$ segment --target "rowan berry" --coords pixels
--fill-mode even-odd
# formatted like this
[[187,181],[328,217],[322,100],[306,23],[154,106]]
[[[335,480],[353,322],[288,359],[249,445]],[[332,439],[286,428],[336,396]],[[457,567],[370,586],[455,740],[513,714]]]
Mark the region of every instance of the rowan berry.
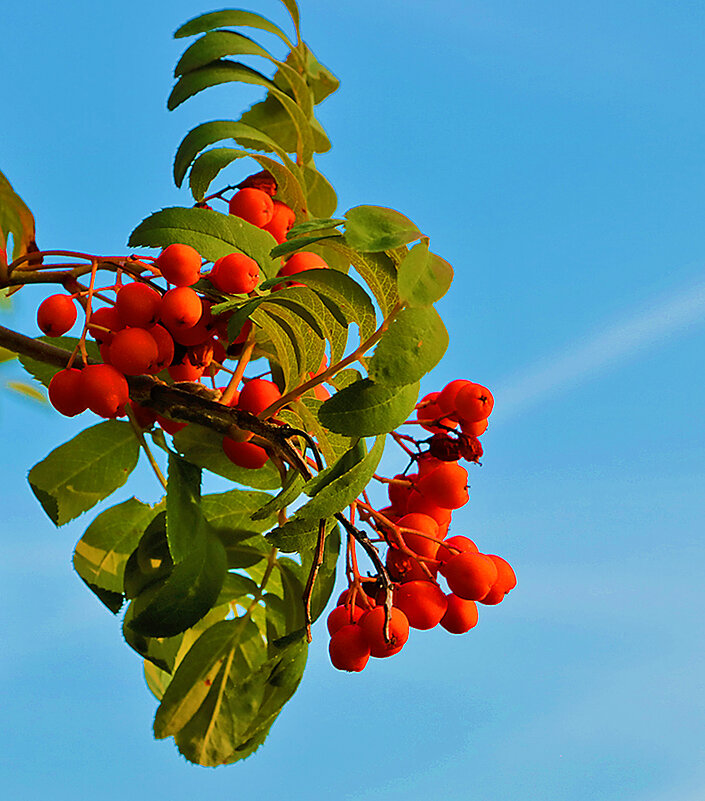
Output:
[[189,327],[173,326],[171,332],[174,341],[181,345],[189,347],[202,345],[213,337],[213,332],[201,317],[195,325]]
[[397,587],[394,593],[394,607],[400,609],[406,616],[411,627],[421,630],[427,630],[435,627],[445,614],[447,607],[447,600],[445,595],[438,585],[428,580],[416,580],[404,583]]
[[363,609],[356,605],[347,606],[343,605],[339,605],[334,608],[327,617],[327,626],[328,630],[331,635],[343,626],[357,622],[364,613]]
[[274,207],[272,219],[265,225],[262,228],[272,234],[275,240],[280,244],[286,241],[287,233],[295,223],[295,213],[289,206],[278,200],[273,200]]
[[212,270],[208,277],[212,284],[222,292],[229,294],[248,294],[256,287],[260,279],[260,268],[256,261],[243,253],[235,252],[222,257],[215,262]]
[[89,365],[81,370],[82,378],[81,382],[84,398],[88,408],[96,414],[106,418],[113,418],[124,413],[124,407],[129,398],[129,391],[127,382],[124,375],[108,363],[107,364]]
[[359,625],[363,631],[370,648],[371,655],[378,658],[383,658],[391,656],[399,652],[408,639],[409,633],[409,623],[405,614],[398,608],[392,606],[389,627],[389,641],[385,640],[384,634],[385,618],[385,606],[376,606],[365,613],[360,619]]
[[488,420],[486,419],[474,422],[468,422],[461,419],[460,425],[462,433],[469,436],[478,437],[482,435],[487,429],[488,425]]
[[[415,558],[404,553],[397,548],[393,547],[389,547],[387,552],[386,561],[386,567],[393,580],[403,582],[414,580],[428,580],[429,576],[424,569],[421,563]],[[432,576],[436,576],[437,568],[431,563],[424,563],[429,570]]]
[[395,509],[403,513],[406,511],[407,504],[412,488],[412,480],[410,476],[398,474],[393,477],[392,482],[387,484],[387,489],[390,502]]
[[52,378],[48,387],[49,400],[53,407],[63,415],[72,417],[83,412],[88,408],[83,396],[82,377],[82,371],[74,367],[58,371]]
[[436,402],[441,411],[444,415],[452,415],[456,412],[455,399],[460,389],[473,383],[466,379],[457,379],[452,381],[444,387],[438,395]]
[[158,351],[157,358],[152,367],[151,372],[155,375],[170,366],[174,358],[174,341],[170,333],[161,325],[155,325],[148,329],[149,334],[153,337],[157,345]]
[[68,332],[77,320],[77,310],[73,300],[69,295],[61,294],[56,294],[48,297],[39,305],[37,312],[37,322],[40,329],[46,336],[60,336]]
[[453,556],[441,566],[441,571],[448,583],[449,587],[453,593],[466,600],[477,601],[486,596],[497,579],[497,568],[491,559],[480,553],[463,552]]
[[[362,590],[357,589],[354,593],[354,606],[365,610],[376,605],[375,597],[378,586],[376,581],[367,581],[363,579],[361,582]],[[341,593],[337,601],[337,606],[348,606],[353,605],[353,587],[350,587]]]
[[177,330],[190,328],[196,325],[202,316],[203,310],[201,299],[193,289],[184,286],[169,290],[162,298],[161,318],[164,324],[172,333]]
[[454,428],[457,423],[453,420],[444,416],[436,401],[439,395],[438,391],[427,395],[419,402],[424,405],[417,406],[417,420],[428,422],[422,422],[422,428],[433,433],[441,433],[445,431],[444,426],[450,428]]
[[149,429],[153,426],[157,419],[157,414],[152,409],[145,407],[130,400],[129,404],[132,410],[135,420],[141,429]]
[[138,375],[150,372],[152,368],[158,359],[159,351],[157,343],[150,333],[142,328],[125,328],[115,334],[109,347],[110,363],[118,370],[126,375]]
[[156,421],[164,431],[172,436],[186,427],[189,423],[175,421],[158,414],[156,413],[155,418]]
[[258,188],[247,187],[237,192],[231,199],[229,203],[229,211],[231,215],[237,216],[258,227],[262,227],[271,221],[274,211],[273,199],[267,193]]
[[490,391],[482,385],[471,383],[459,389],[455,398],[456,414],[462,422],[478,422],[489,417],[494,404],[494,400]]
[[469,538],[462,535],[454,535],[443,540],[440,546],[437,554],[437,558],[441,563],[439,570],[443,574],[443,564],[455,555],[459,553],[480,553],[477,545]]
[[461,634],[465,633],[474,627],[478,621],[478,610],[475,602],[461,598],[451,592],[446,596],[447,600],[447,609],[440,622],[441,626],[450,633],[457,634]]
[[450,509],[456,509],[461,507],[469,501],[469,494],[467,488],[467,471],[455,462],[440,462],[437,467],[424,475],[421,475],[415,486],[420,493],[442,507]]
[[257,415],[281,398],[281,392],[274,382],[263,379],[251,379],[245,384],[240,393],[238,404],[238,408],[245,410]]
[[324,269],[329,267],[325,260],[313,252],[305,251],[299,251],[288,258],[283,267],[278,272],[278,276],[284,277],[296,274],[307,270],[316,269]]
[[173,244],[165,248],[156,260],[156,264],[165,279],[170,283],[178,287],[188,287],[194,284],[199,280],[201,267],[201,256],[195,249],[190,246],[182,244]]
[[236,465],[248,469],[258,469],[264,466],[269,458],[267,451],[263,448],[250,442],[238,442],[226,435],[223,439],[223,449],[227,457]]
[[409,513],[398,519],[397,524],[400,528],[413,529],[420,533],[402,532],[402,537],[407,548],[420,556],[434,558],[438,550],[440,540],[437,522],[430,516],[420,513]]
[[353,623],[341,627],[332,635],[329,645],[329,655],[333,666],[340,670],[351,672],[359,672],[363,670],[370,658],[370,648],[365,635],[360,625]]
[[171,378],[177,382],[197,382],[202,376],[205,371],[205,366],[197,366],[191,363],[187,358],[182,361],[168,366],[168,372]]
[[117,309],[113,306],[105,306],[97,309],[91,312],[88,328],[88,330],[98,344],[110,343],[115,332],[125,327],[118,313]]
[[498,577],[490,589],[487,595],[480,599],[481,603],[489,605],[495,605],[501,602],[506,594],[516,586],[516,576],[514,571],[510,564],[501,557],[491,554],[485,555],[493,561],[497,569]]
[[134,282],[122,286],[117,293],[116,297],[115,308],[124,326],[148,328],[156,324],[160,317],[162,299],[160,294],[146,283]]

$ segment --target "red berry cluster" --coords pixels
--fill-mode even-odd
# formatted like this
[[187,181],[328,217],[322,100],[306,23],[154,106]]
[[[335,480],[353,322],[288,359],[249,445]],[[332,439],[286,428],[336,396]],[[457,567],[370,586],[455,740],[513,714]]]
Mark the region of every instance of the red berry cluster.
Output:
[[[440,625],[449,632],[459,634],[469,631],[478,621],[477,603],[497,605],[516,584],[514,570],[501,556],[482,554],[472,540],[462,535],[448,536],[453,511],[468,502],[467,471],[457,462],[461,458],[476,463],[483,451],[477,439],[487,428],[487,418],[492,411],[493,397],[487,388],[466,380],[450,382],[441,392],[427,395],[417,406],[417,423],[434,435],[429,440],[421,441],[395,432],[394,437],[412,459],[418,471],[383,480],[388,486],[390,505],[378,512],[362,501],[357,505],[361,518],[370,524],[387,548],[385,567],[393,583],[392,603],[388,638],[384,637],[386,591],[380,577],[361,578],[353,560],[349,588],[340,597],[339,604],[329,615],[328,626],[331,637],[329,652],[333,665],[341,670],[362,671],[370,656],[385,657],[398,653],[409,637],[409,627],[424,630]],[[449,592],[445,592],[438,580],[439,574],[445,579]],[[407,447],[408,441],[418,446],[416,454]]]
[[[45,299],[37,310],[38,327],[48,336],[60,336],[71,330],[77,319],[77,299],[87,314],[81,339],[66,369],[59,371],[50,382],[49,395],[52,405],[63,414],[71,417],[89,409],[106,419],[124,415],[128,402],[138,423],[145,429],[157,423],[171,435],[187,425],[167,419],[130,401],[126,376],[167,374],[176,382],[200,382],[209,377],[217,394],[215,376],[221,369],[233,375],[228,386],[220,389],[222,403],[259,415],[282,396],[278,385],[261,377],[247,380],[242,376],[252,348],[243,359],[253,326],[248,320],[235,340],[228,341],[227,329],[228,315],[213,316],[209,297],[194,287],[202,279],[205,293],[251,295],[261,282],[258,262],[238,251],[217,259],[206,273],[201,255],[187,244],[171,244],[156,258],[131,262],[141,269],[130,271],[126,262],[112,286],[95,288],[95,266],[89,289],[72,294],[56,294]],[[296,217],[292,208],[273,198],[278,188],[270,174],[263,171],[245,180],[229,202],[229,212],[269,232],[278,243],[283,242]],[[253,436],[243,431],[239,440],[224,437],[223,450],[235,464],[252,470],[263,466],[269,457],[265,448],[249,441]],[[284,261],[278,275],[284,278],[305,270],[329,267],[323,259],[311,252],[297,252]],[[99,346],[103,364],[87,365],[84,342],[89,334]],[[235,370],[227,368],[226,361],[231,358],[239,360]],[[317,386],[317,395],[327,397],[327,391]],[[79,351],[84,358],[74,365]]]

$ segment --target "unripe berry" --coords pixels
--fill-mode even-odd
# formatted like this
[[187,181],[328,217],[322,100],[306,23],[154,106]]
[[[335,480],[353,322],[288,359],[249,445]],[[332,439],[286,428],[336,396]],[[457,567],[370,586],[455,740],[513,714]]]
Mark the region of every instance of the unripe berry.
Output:
[[256,287],[260,279],[260,268],[256,261],[243,253],[232,253],[217,259],[209,276],[211,283],[222,292],[229,294],[248,294]]
[[231,199],[229,203],[229,214],[239,217],[256,226],[261,227],[269,223],[273,217],[274,209],[272,198],[262,190],[248,187],[240,190]]
[[450,509],[457,509],[468,503],[469,495],[467,488],[467,471],[455,462],[444,462],[427,474],[420,476],[415,486],[420,493],[442,507]]
[[442,567],[442,571],[452,592],[463,599],[476,601],[485,597],[497,579],[497,569],[493,561],[482,554],[469,552],[464,552],[451,557]]
[[156,341],[149,332],[141,328],[126,328],[115,334],[109,348],[110,363],[118,370],[127,375],[140,375],[149,372],[157,361],[159,352]]
[[332,635],[329,645],[329,653],[331,662],[337,669],[352,672],[359,672],[363,670],[370,658],[370,647],[361,627],[357,624],[349,624],[341,627]]
[[449,632],[455,634],[462,634],[467,632],[477,624],[478,620],[478,611],[476,603],[470,600],[463,599],[452,593],[446,596],[447,600],[447,610],[440,622],[440,625]]
[[264,466],[269,457],[267,451],[263,448],[250,442],[238,442],[227,436],[223,438],[223,449],[227,457],[236,465],[248,469],[258,469]]
[[115,308],[123,324],[131,327],[148,328],[156,324],[160,317],[160,313],[162,300],[161,295],[148,285],[140,282],[134,282],[125,285],[117,292]]
[[92,311],[88,327],[88,331],[99,344],[110,344],[115,332],[125,327],[115,307],[113,306],[107,306]]
[[406,616],[411,627],[421,630],[427,630],[436,626],[445,614],[447,607],[447,601],[445,595],[438,585],[430,581],[417,580],[401,584],[394,592],[394,606],[400,609]]
[[455,399],[456,413],[461,421],[470,423],[477,422],[488,418],[493,408],[494,400],[490,391],[481,385],[472,383],[461,388],[458,392]]
[[329,265],[319,256],[313,252],[303,251],[299,251],[288,258],[285,264],[278,272],[278,276],[284,277],[308,270],[329,268]]
[[409,634],[409,622],[404,613],[399,609],[392,607],[389,629],[389,643],[384,639],[385,607],[379,605],[363,614],[359,624],[363,631],[370,648],[371,655],[378,658],[384,658],[398,653],[407,641]]
[[197,293],[189,287],[178,287],[167,292],[162,299],[161,318],[168,329],[173,332],[178,329],[186,329],[195,326],[201,318],[203,310],[201,299]]
[[334,608],[328,616],[327,621],[328,632],[332,635],[343,626],[357,622],[364,613],[363,609],[356,605],[345,606],[341,605]]
[[129,398],[129,391],[127,382],[124,375],[112,366],[107,364],[89,365],[82,370],[82,387],[86,403],[89,409],[100,416],[107,418],[113,418],[124,413],[124,407]]
[[263,379],[254,379],[247,382],[241,390],[238,403],[238,408],[245,410],[257,415],[281,398],[281,392],[274,382]]
[[400,518],[396,524],[401,528],[412,529],[420,533],[402,531],[402,537],[407,548],[420,556],[434,558],[438,550],[440,541],[437,522],[430,516],[419,513],[409,513]]
[[48,297],[39,305],[37,312],[37,324],[46,336],[60,336],[66,333],[74,324],[77,318],[77,310],[73,300],[69,295],[61,294],[56,294]]
[[165,248],[156,260],[156,264],[165,279],[170,283],[178,287],[187,287],[196,283],[200,277],[201,263],[201,256],[194,248],[183,244],[173,244]]
[[505,595],[516,586],[516,576],[510,564],[500,556],[489,554],[486,557],[493,561],[497,569],[498,577],[490,589],[487,595],[480,599],[481,604],[494,605],[502,601]]
[[286,239],[287,234],[295,222],[295,213],[289,206],[278,200],[274,200],[274,209],[272,219],[265,225],[261,227],[272,235],[279,244],[283,243]]
[[54,375],[49,383],[48,392],[50,402],[55,409],[65,416],[74,416],[83,412],[88,408],[83,396],[82,371],[75,368],[61,370]]

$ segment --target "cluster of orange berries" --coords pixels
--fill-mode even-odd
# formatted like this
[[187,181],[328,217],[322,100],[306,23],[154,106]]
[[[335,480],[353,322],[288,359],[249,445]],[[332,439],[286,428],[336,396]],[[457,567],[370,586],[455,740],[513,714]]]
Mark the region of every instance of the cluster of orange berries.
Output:
[[[228,315],[213,316],[208,295],[251,295],[261,282],[260,269],[255,260],[238,251],[218,258],[206,272],[200,253],[188,244],[171,244],[150,265],[151,275],[124,281],[125,272],[113,286],[78,293],[50,295],[37,309],[38,327],[48,336],[60,336],[71,330],[77,319],[76,298],[83,304],[87,315],[83,338],[89,333],[99,346],[103,364],[73,366],[73,357],[68,367],[56,373],[49,385],[49,400],[60,413],[71,417],[89,409],[105,419],[125,415],[128,402],[140,427],[148,428],[157,423],[171,435],[187,425],[167,419],[130,401],[126,376],[157,375],[165,371],[174,382],[199,382],[209,376],[216,391],[215,377],[227,359],[239,357],[253,327],[248,319],[235,339],[228,341]],[[229,201],[229,212],[269,232],[277,242],[283,242],[296,217],[292,209],[273,198],[277,186],[267,172],[249,177]],[[218,388],[227,398],[227,405],[258,415],[282,396],[277,383],[261,378],[245,379],[240,391]],[[270,457],[265,448],[248,441],[252,437],[243,432],[241,442],[225,436],[223,443],[224,453],[238,466],[253,469],[262,467]],[[305,270],[327,268],[327,263],[314,252],[300,251],[288,257],[277,274],[285,278]],[[207,282],[201,294],[194,287],[202,278]],[[95,309],[96,299],[108,302]],[[167,287],[160,286],[157,279],[163,279]],[[114,291],[114,303],[107,295]]]
[[[417,406],[417,423],[432,434],[428,449],[413,456],[418,472],[398,475],[387,481],[390,505],[378,512],[361,507],[361,514],[373,527],[388,546],[385,565],[393,584],[392,604],[388,638],[384,637],[386,593],[378,577],[359,580],[346,589],[328,618],[330,659],[337,669],[357,672],[363,670],[370,657],[387,657],[399,652],[408,639],[410,627],[426,631],[439,625],[451,633],[462,635],[478,623],[478,603],[497,605],[516,584],[514,571],[506,560],[494,554],[482,554],[472,540],[462,535],[448,536],[453,511],[469,501],[467,471],[458,462],[459,457],[476,463],[483,452],[477,437],[484,433],[493,405],[492,395],[484,386],[465,380],[455,380],[440,392],[427,395]],[[445,593],[438,580],[439,573],[444,579],[450,592]]]

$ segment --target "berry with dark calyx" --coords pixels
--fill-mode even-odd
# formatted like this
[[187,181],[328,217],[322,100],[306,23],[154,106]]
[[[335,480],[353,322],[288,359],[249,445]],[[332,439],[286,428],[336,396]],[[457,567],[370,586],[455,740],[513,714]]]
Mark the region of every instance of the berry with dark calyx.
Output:
[[407,548],[420,556],[431,558],[435,558],[440,542],[438,523],[430,516],[420,513],[409,513],[400,518],[396,523],[400,528],[416,530],[420,533],[403,531],[401,535]]
[[334,668],[351,672],[359,672],[363,670],[370,658],[370,648],[365,635],[360,625],[355,623],[342,626],[332,635],[329,645],[329,655]]
[[487,388],[475,383],[470,383],[459,390],[455,398],[456,413],[461,422],[467,422],[471,423],[480,421],[488,418],[493,408],[494,402],[493,396]]
[[404,613],[396,607],[392,607],[389,628],[389,641],[385,640],[384,634],[385,616],[385,606],[376,606],[364,614],[360,619],[359,625],[362,629],[370,648],[370,652],[373,657],[384,658],[391,656],[399,652],[408,639],[409,633],[409,622]]
[[229,213],[242,219],[258,227],[262,227],[271,221],[274,211],[272,197],[260,189],[248,187],[237,192],[231,199],[229,203]]
[[46,336],[61,336],[71,329],[77,318],[77,311],[74,301],[69,295],[61,294],[56,294],[48,297],[39,305],[37,312],[37,322],[40,329]]
[[261,227],[270,233],[279,244],[283,243],[286,239],[288,232],[294,224],[295,220],[295,213],[289,206],[278,200],[274,200],[274,209],[272,219],[265,225]]
[[515,587],[517,582],[515,572],[509,563],[501,557],[491,554],[485,555],[493,561],[497,569],[498,577],[490,589],[487,595],[480,599],[481,603],[489,605],[495,605],[501,602],[506,594]]
[[120,319],[125,326],[144,328],[148,328],[156,324],[159,320],[162,300],[161,295],[149,285],[139,282],[134,282],[122,286],[117,293],[115,307]]
[[238,408],[245,410],[257,415],[281,398],[281,392],[274,382],[263,379],[253,379],[246,382],[240,393],[238,404]]
[[110,343],[115,332],[125,327],[118,313],[117,309],[113,306],[105,306],[91,312],[88,330],[98,344]]
[[263,448],[250,442],[238,442],[226,435],[223,439],[223,449],[227,457],[236,465],[248,469],[258,469],[264,466],[269,458],[267,451]]
[[419,478],[415,485],[416,489],[423,495],[442,507],[450,509],[457,509],[468,503],[469,495],[467,488],[467,471],[455,462],[441,462],[439,466]]
[[[393,580],[403,582],[413,580],[429,580],[429,575],[425,571],[421,563],[415,558],[404,553],[397,548],[389,547],[386,558],[386,567]],[[435,577],[438,569],[431,563],[424,563],[430,571],[431,575]]]
[[172,333],[176,330],[190,328],[196,325],[202,316],[203,310],[201,299],[197,293],[189,287],[178,287],[167,292],[162,299],[161,318],[164,324]]
[[201,256],[192,246],[181,244],[173,244],[165,248],[156,260],[156,265],[165,279],[170,283],[178,287],[190,287],[199,280],[201,267]]
[[452,593],[446,595],[447,601],[447,610],[440,622],[441,626],[450,633],[457,634],[461,634],[465,633],[474,627],[478,621],[478,611],[476,603],[470,600],[463,599]]
[[87,407],[96,414],[105,418],[114,418],[124,413],[124,407],[129,398],[129,391],[127,382],[124,375],[112,366],[107,364],[89,365],[81,370],[81,383]]
[[148,333],[153,337],[157,345],[158,351],[157,359],[152,366],[151,373],[156,374],[170,366],[174,358],[174,341],[170,333],[161,325],[155,325],[148,329]]
[[438,395],[436,402],[441,411],[444,415],[453,415],[456,409],[455,400],[458,393],[462,388],[473,383],[466,379],[455,379],[445,386]]
[[170,376],[174,381],[179,382],[183,381],[192,382],[197,382],[202,376],[205,371],[205,366],[197,366],[192,364],[187,358],[178,363],[170,365],[167,369]]
[[330,267],[325,260],[313,252],[305,251],[298,251],[288,258],[284,265],[278,272],[278,276],[284,277],[294,275],[300,272],[313,269],[325,269]]
[[243,253],[235,252],[222,257],[215,262],[212,270],[208,277],[211,283],[222,292],[229,294],[248,294],[256,287],[260,280],[260,268],[256,261]]
[[442,565],[442,572],[452,592],[463,599],[476,601],[485,597],[497,579],[498,572],[495,563],[489,558],[480,553],[464,552],[455,555]]
[[400,609],[406,616],[411,627],[421,630],[433,629],[441,620],[447,610],[447,600],[445,595],[438,585],[430,581],[416,580],[404,583],[397,587],[394,593],[394,607]]
[[153,366],[157,362],[159,353],[158,345],[150,333],[143,328],[125,328],[115,334],[109,347],[110,363],[118,370],[127,375],[140,375],[150,372]]
[[85,411],[88,407],[83,397],[82,376],[82,371],[74,367],[58,371],[52,378],[48,387],[49,400],[53,407],[63,415],[72,417]]
[[255,188],[260,190],[273,197],[277,192],[277,185],[275,180],[269,171],[263,170],[250,176],[237,185],[239,189],[250,188]]
[[334,608],[328,616],[327,621],[327,626],[328,630],[331,635],[343,626],[357,622],[364,613],[363,609],[356,605],[344,606],[346,605],[339,605]]

